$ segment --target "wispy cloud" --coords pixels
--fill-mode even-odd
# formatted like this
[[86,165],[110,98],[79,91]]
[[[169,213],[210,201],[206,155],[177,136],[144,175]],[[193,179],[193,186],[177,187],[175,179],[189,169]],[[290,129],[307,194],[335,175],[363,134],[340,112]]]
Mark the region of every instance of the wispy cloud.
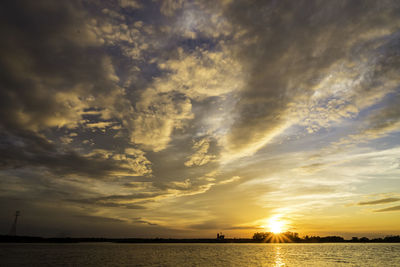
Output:
[[400,211],[400,204],[399,206],[395,206],[387,208],[376,210],[373,212],[385,212],[396,211]]
[[395,202],[400,201],[400,198],[384,198],[386,199],[372,200],[374,201],[359,202],[358,205],[372,205],[383,204]]

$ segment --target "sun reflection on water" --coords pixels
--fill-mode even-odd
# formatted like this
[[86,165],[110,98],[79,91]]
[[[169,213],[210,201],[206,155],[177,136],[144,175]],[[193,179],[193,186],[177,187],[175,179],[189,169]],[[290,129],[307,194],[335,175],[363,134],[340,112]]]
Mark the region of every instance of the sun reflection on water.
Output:
[[275,246],[274,253],[275,253],[274,255],[275,257],[274,262],[274,266],[278,267],[283,266],[285,266],[285,263],[284,263],[281,251],[281,246]]

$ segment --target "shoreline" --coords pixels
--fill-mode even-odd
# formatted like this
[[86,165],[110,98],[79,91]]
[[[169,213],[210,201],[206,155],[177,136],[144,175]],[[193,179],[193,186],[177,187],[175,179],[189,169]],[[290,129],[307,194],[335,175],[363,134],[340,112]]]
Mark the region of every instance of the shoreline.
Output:
[[400,236],[391,236],[383,238],[367,240],[333,240],[328,237],[323,237],[321,241],[313,240],[304,240],[280,242],[274,242],[262,240],[256,240],[248,238],[237,238],[215,239],[202,238],[194,239],[157,238],[85,238],[81,238],[67,237],[63,238],[51,237],[47,238],[45,237],[23,236],[14,236],[0,235],[0,243],[121,243],[119,244],[128,243],[144,244],[180,243],[197,243],[216,244],[239,243],[247,244],[268,243],[290,243],[307,244],[330,243],[400,243]]

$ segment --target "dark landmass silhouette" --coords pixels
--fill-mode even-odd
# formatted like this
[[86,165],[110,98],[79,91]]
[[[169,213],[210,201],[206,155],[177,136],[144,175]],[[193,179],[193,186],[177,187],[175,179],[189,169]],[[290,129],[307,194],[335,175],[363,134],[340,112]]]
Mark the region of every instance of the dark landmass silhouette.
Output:
[[354,237],[351,239],[347,240],[339,236],[328,236],[324,237],[316,236],[309,236],[299,237],[298,233],[288,232],[277,234],[266,232],[259,233],[255,233],[252,238],[226,238],[222,239],[220,238],[212,239],[208,238],[188,239],[160,238],[69,238],[71,237],[60,238],[56,237],[52,238],[25,236],[20,236],[0,235],[0,243],[71,243],[94,242],[130,243],[400,243],[400,236],[388,236],[381,238],[376,238],[370,239],[366,237]]
[[352,237],[351,239],[347,240],[342,237],[338,236],[327,236],[323,237],[317,236],[309,236],[299,237],[298,233],[291,232],[287,232],[276,234],[269,232],[254,233],[252,240],[255,242],[261,243],[265,242],[266,243],[346,243],[396,243],[400,242],[400,236],[389,235],[382,238],[376,238],[370,239],[366,237]]

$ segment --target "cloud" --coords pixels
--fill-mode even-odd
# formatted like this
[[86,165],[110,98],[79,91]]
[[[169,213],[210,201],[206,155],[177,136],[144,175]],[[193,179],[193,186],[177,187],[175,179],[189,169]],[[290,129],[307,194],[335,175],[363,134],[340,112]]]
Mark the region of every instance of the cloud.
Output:
[[120,168],[112,173],[112,175],[117,176],[146,176],[151,175],[152,171],[151,167],[151,163],[146,157],[144,152],[138,149],[132,148],[125,148],[125,152],[121,153],[114,151],[99,149],[93,149],[90,153],[85,155],[87,157],[93,157],[100,158],[111,161],[114,161]]
[[159,93],[153,89],[148,89],[141,94],[141,99],[136,105],[137,112],[136,113],[133,120],[127,119],[126,123],[132,129],[131,136],[131,141],[137,144],[141,144],[145,149],[149,149],[157,152],[165,149],[170,141],[173,130],[178,129],[183,127],[185,121],[193,118],[191,101],[184,96],[172,93]]
[[[173,129],[186,129],[184,125],[192,125],[198,136],[214,135],[213,137],[218,140],[219,145],[223,146],[220,140],[232,122],[229,116],[233,95],[241,88],[242,82],[241,68],[239,63],[233,60],[229,48],[223,45],[219,45],[215,50],[209,50],[197,48],[192,51],[187,51],[181,47],[173,51],[167,60],[158,62],[158,66],[164,74],[154,79],[151,85],[142,93],[141,98],[136,105],[137,115],[133,114],[126,118],[126,122],[132,130],[132,141],[141,144],[145,147],[157,151],[165,149],[172,140]],[[209,114],[204,117],[204,109],[210,106]],[[219,104],[215,107],[212,102]]]
[[3,24],[10,26],[2,28],[2,36],[9,36],[0,51],[2,59],[1,64],[2,72],[4,76],[1,83],[1,122],[2,127],[36,131],[49,127],[76,127],[80,120],[83,110],[93,105],[113,102],[112,98],[105,100],[104,96],[110,91],[119,90],[115,83],[116,79],[109,59],[100,47],[101,43],[91,29],[78,1],[73,1],[56,5],[50,1],[41,1],[35,4],[28,1],[6,4],[7,11],[2,18]]
[[82,215],[76,215],[75,218],[81,219],[87,222],[96,223],[121,223],[126,221],[114,218],[104,217],[100,216]]
[[65,200],[69,202],[87,206],[87,205],[95,207],[112,208],[117,208],[137,210],[143,210],[147,208],[145,204],[152,202],[158,198],[163,197],[163,192],[149,192],[143,191],[141,192],[133,193],[125,195],[110,195],[98,197],[90,198],[70,198]]
[[95,155],[85,157],[73,151],[69,150],[63,151],[58,149],[57,146],[42,137],[33,134],[29,131],[25,132],[20,131],[15,135],[5,133],[1,134],[2,142],[0,146],[0,156],[2,164],[0,166],[2,170],[17,168],[38,167],[36,168],[44,167],[49,171],[60,176],[69,175],[81,175],[91,177],[103,178],[117,171],[127,170],[118,164],[115,160],[102,158]]
[[400,198],[387,198],[383,199],[375,200],[373,201],[359,202],[358,205],[372,205],[383,204],[395,202],[400,201]]
[[323,163],[313,163],[308,165],[302,166],[299,169],[299,170],[305,173],[307,173],[311,174],[315,172],[317,172],[327,165]]
[[177,197],[182,196],[188,196],[200,194],[207,192],[211,187],[215,185],[215,183],[211,181],[206,180],[199,178],[201,179],[187,179],[183,181],[176,181],[167,183],[163,183],[163,187],[166,187],[169,196],[173,196]]
[[194,51],[186,52],[181,46],[177,49],[175,57],[159,63],[160,69],[170,74],[155,79],[153,86],[158,92],[167,92],[176,91],[181,93],[192,99],[201,101],[209,97],[221,96],[241,89],[242,79],[241,68],[240,63],[232,59],[232,55],[228,47],[224,45],[220,45],[214,50],[208,50],[197,47]]
[[87,127],[101,129],[104,131],[104,129],[108,127],[112,127],[116,125],[116,123],[114,122],[109,122],[103,121],[105,122],[98,122],[86,123],[85,126]]
[[96,207],[115,208],[134,209],[139,210],[146,209],[155,202],[161,203],[164,199],[195,195],[203,193],[209,190],[215,183],[206,181],[207,182],[197,179],[192,182],[189,178],[181,182],[177,181],[169,182],[164,182],[159,184],[153,183],[148,183],[139,187],[134,187],[128,186],[130,192],[134,191],[134,193],[120,194],[112,194],[88,198],[68,198],[66,201],[83,205],[88,205]]
[[231,183],[237,181],[241,179],[239,176],[233,176],[232,178],[225,180],[220,181],[219,184],[226,184]]
[[158,225],[157,223],[153,223],[149,221],[145,220],[140,217],[136,218],[134,218],[133,221],[134,223],[138,223],[145,224],[152,226],[156,226]]
[[392,133],[400,131],[400,107],[399,109],[400,101],[400,92],[398,88],[397,91],[390,96],[390,100],[386,102],[384,107],[371,111],[369,115],[365,119],[364,124],[360,128],[357,133],[348,136],[343,138],[333,145],[353,145],[359,143],[364,143],[371,140],[384,137]]
[[396,211],[400,211],[400,204],[399,206],[395,206],[387,208],[376,210],[373,212],[385,212]]
[[220,6],[224,6],[224,1],[213,2],[205,1],[177,1],[173,0],[171,1],[167,0],[165,1],[161,1],[160,11],[169,19],[169,25],[164,28],[170,34],[176,35],[180,38],[184,38],[194,40],[208,39],[211,42],[220,39],[230,38],[232,34],[232,26],[229,21],[224,15]]
[[[391,9],[379,4],[373,4],[355,8],[354,3],[346,2],[341,6],[335,3],[321,5],[317,2],[303,3],[267,2],[263,1],[249,3],[244,1],[236,1],[226,8],[225,13],[238,33],[235,40],[241,44],[236,47],[236,53],[247,78],[235,108],[236,112],[235,120],[227,137],[227,154],[250,155],[256,152],[293,125],[304,125],[311,133],[323,127],[329,127],[332,123],[356,116],[360,111],[375,104],[393,90],[393,86],[398,83],[391,69],[397,69],[397,56],[392,57],[397,51],[392,44],[397,40],[396,26],[398,22]],[[375,13],[376,8],[381,8],[382,13]],[[390,62],[392,67],[388,68],[385,62]],[[349,13],[343,13],[343,10],[353,10]],[[244,15],[242,10],[248,10]],[[363,23],[353,23],[354,20]]]
[[[62,176],[75,174],[92,177],[98,177],[131,175],[136,176],[151,174],[151,163],[139,149],[134,153],[113,152],[109,153],[97,153],[111,148],[96,141],[97,137],[86,139],[88,132],[102,131],[108,140],[114,143],[113,134],[121,129],[121,113],[128,113],[131,107],[124,90],[119,86],[120,79],[115,73],[115,62],[105,50],[103,45],[109,45],[113,42],[121,42],[124,37],[107,35],[109,25],[113,31],[114,24],[106,24],[112,20],[110,11],[104,13],[107,17],[99,24],[97,18],[90,18],[89,13],[82,6],[80,1],[57,4],[44,0],[34,4],[28,1],[6,4],[7,14],[2,17],[4,25],[10,26],[2,28],[4,36],[9,36],[0,51],[2,59],[0,66],[5,77],[1,82],[0,127],[6,129],[4,137],[7,141],[1,146],[2,168],[43,167]],[[118,29],[119,33],[126,32],[128,36],[138,25],[134,24],[131,29]],[[132,7],[134,1],[123,1],[122,5]],[[74,129],[74,139],[68,134]],[[89,145],[96,147],[92,152],[88,147]],[[64,146],[59,146],[59,139]]]
[[95,199],[71,199],[67,200],[67,201],[75,203],[82,205],[90,205],[98,207],[109,208],[121,208],[126,209],[139,210],[146,209],[146,207],[142,205],[132,204],[125,204],[115,203],[111,201],[107,202],[108,201],[98,201]]
[[129,8],[138,9],[142,7],[142,6],[138,1],[134,0],[119,0],[120,4],[121,7],[125,8]]
[[210,146],[210,141],[206,138],[204,138],[194,143],[193,148],[195,151],[195,153],[191,155],[189,159],[183,164],[188,167],[195,166],[201,166],[206,164],[215,158],[217,156],[207,154]]
[[164,0],[166,1],[161,1],[160,12],[166,16],[173,16],[176,10],[181,9],[184,3],[184,1],[182,0]]
[[85,199],[71,199],[70,201],[78,202],[79,203],[100,204],[100,205],[105,204],[105,205],[112,204],[127,204],[134,203],[140,201],[152,199],[159,196],[161,194],[157,192],[153,193],[154,192],[139,192],[137,193],[130,194],[124,195],[111,195],[93,198]]

